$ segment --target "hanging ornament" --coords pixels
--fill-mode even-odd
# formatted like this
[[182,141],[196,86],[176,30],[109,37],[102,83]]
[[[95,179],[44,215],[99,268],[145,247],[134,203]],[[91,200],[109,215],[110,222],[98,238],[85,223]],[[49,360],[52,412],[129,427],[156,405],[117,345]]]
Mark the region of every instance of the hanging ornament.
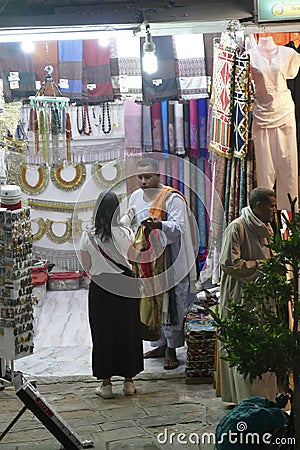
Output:
[[[55,221],[48,219],[46,221],[46,234],[49,239],[53,242],[60,244],[62,244],[70,240],[72,236],[72,222],[71,217],[64,222],[59,221]],[[61,235],[56,235],[53,230],[53,223],[64,223],[65,225],[65,232]]]
[[86,176],[86,170],[85,166],[82,162],[72,166],[75,168],[75,175],[73,179],[69,181],[63,179],[61,173],[64,168],[63,164],[59,164],[58,166],[52,166],[50,172],[51,179],[53,183],[58,189],[66,191],[76,190],[85,182]]
[[49,171],[47,165],[37,166],[30,166],[37,169],[38,175],[38,180],[36,184],[32,185],[28,183],[26,176],[28,166],[26,163],[22,163],[19,170],[19,183],[22,191],[28,194],[38,194],[44,191],[47,187],[49,183]]
[[60,123],[59,114],[57,108],[52,106],[51,111],[51,120],[50,127],[52,143],[52,162],[57,163],[59,159],[59,143]]
[[94,180],[100,184],[101,186],[110,187],[114,186],[121,182],[124,177],[124,173],[123,166],[121,163],[116,161],[112,165],[116,170],[116,174],[114,178],[112,179],[106,179],[103,175],[103,170],[102,172],[103,167],[108,164],[98,163],[96,163],[92,164],[91,171],[92,176]]
[[45,115],[44,110],[40,110],[39,117],[39,124],[40,128],[39,128],[42,145],[42,157],[44,162],[48,161],[47,160],[47,137],[46,128]]
[[37,241],[41,239],[44,235],[46,232],[46,223],[42,217],[39,218],[31,219],[31,223],[37,223],[38,227],[38,231],[37,232],[33,234],[33,241]]
[[105,134],[109,134],[111,131],[112,130],[110,113],[109,104],[108,102],[104,102],[106,103],[102,103],[102,132]]
[[66,116],[66,124],[65,128],[66,142],[66,156],[68,163],[71,163],[71,141],[72,135],[71,122],[70,115],[67,111]]

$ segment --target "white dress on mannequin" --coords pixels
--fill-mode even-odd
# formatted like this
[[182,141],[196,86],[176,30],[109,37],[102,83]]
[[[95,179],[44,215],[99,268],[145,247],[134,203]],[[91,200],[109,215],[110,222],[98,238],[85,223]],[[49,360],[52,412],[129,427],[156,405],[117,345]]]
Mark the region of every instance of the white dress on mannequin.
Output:
[[251,72],[255,87],[255,98],[253,108],[253,136],[255,147],[258,186],[273,189],[276,181],[276,188],[278,209],[284,209],[291,210],[287,195],[289,192],[292,198],[298,197],[298,164],[295,116],[295,108],[291,93],[287,86],[287,79],[296,78],[300,65],[300,54],[291,48],[283,46],[277,46],[271,36],[263,38],[259,38],[258,46],[254,46],[248,50],[250,57]]

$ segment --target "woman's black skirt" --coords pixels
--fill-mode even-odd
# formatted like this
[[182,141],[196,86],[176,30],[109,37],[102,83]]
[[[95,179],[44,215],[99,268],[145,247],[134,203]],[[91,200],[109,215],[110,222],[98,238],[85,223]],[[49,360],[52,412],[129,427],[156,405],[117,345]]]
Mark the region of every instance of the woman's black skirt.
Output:
[[109,287],[120,286],[124,281],[124,275],[114,274],[104,274],[95,277],[96,282],[92,280],[90,284],[88,302],[89,300],[89,320],[93,344],[92,353],[92,367],[93,375],[99,379],[108,378],[115,375],[126,377],[133,377],[143,370],[143,352],[140,328],[139,299],[136,291],[131,298],[117,295],[109,291]]

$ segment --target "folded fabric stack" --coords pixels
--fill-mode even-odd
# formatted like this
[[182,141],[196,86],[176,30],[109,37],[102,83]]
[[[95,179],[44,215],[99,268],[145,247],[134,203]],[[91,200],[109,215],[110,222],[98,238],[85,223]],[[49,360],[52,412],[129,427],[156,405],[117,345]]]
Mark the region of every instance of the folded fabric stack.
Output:
[[189,312],[186,317],[184,329],[187,345],[187,356],[185,374],[186,372],[186,382],[192,384],[212,382],[215,368],[215,343],[216,339],[215,328],[212,324],[212,317],[209,315],[202,312]]

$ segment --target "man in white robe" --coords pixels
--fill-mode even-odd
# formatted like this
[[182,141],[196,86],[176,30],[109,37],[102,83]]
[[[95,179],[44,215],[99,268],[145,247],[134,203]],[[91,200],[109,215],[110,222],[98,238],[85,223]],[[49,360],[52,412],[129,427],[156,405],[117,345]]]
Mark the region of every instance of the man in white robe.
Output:
[[166,312],[164,297],[164,306],[160,340],[152,343],[155,348],[143,356],[147,358],[165,357],[164,369],[168,370],[175,369],[180,365],[176,355],[176,348],[184,346],[183,322],[187,309],[195,300],[195,291],[196,271],[195,260],[196,252],[192,242],[189,217],[186,203],[184,197],[174,189],[173,192],[168,193],[165,204],[165,220],[159,220],[154,216],[149,220],[145,221],[154,202],[165,187],[161,184],[158,164],[156,160],[149,158],[145,158],[137,162],[137,174],[141,187],[132,193],[129,200],[129,208],[136,207],[135,232],[142,221],[148,229],[161,230],[161,241],[170,246],[172,263],[172,283],[174,287],[173,292],[175,297],[177,324],[164,324],[164,316]]
[[[271,253],[267,245],[273,233],[270,223],[274,217],[276,210],[276,199],[274,191],[264,188],[255,188],[250,194],[248,207],[243,208],[241,216],[230,223],[226,229],[220,264],[222,271],[220,290],[220,311],[223,315],[228,316],[228,306],[229,300],[241,302],[243,286],[259,277],[259,267],[262,261],[271,257]],[[220,389],[222,400],[226,402],[238,403],[245,398],[255,395],[262,396],[274,401],[277,391],[276,378],[273,373],[264,373],[262,380],[256,378],[252,384],[239,373],[235,367],[230,368],[227,361],[219,358],[217,376],[217,385]],[[226,355],[220,342],[220,356]]]

